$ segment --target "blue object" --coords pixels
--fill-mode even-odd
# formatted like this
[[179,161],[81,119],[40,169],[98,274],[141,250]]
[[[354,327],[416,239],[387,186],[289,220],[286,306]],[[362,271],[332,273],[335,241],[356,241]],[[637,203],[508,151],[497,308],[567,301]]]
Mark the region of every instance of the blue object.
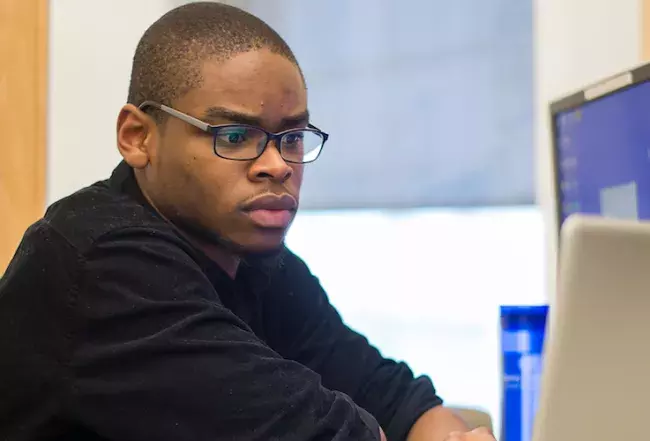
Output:
[[534,419],[539,400],[540,384],[542,364],[542,354],[548,306],[502,306],[500,311],[501,323],[502,370],[503,380],[501,441],[531,441]]
[[644,81],[597,99],[582,103],[571,109],[554,114],[555,158],[558,181],[559,222],[563,222],[572,213],[596,214],[608,217],[632,219],[650,219],[650,181],[649,160],[650,134],[650,81]]

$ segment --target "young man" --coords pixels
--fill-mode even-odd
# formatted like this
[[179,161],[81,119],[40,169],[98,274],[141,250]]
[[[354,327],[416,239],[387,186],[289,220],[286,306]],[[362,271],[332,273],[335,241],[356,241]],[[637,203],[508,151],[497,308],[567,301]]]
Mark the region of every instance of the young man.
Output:
[[481,431],[465,434],[465,425],[443,406],[428,378],[414,378],[407,366],[385,359],[361,336],[345,326],[320,285],[302,261],[283,246],[284,238],[297,209],[304,164],[316,160],[328,136],[309,122],[305,81],[290,48],[273,30],[257,18],[230,6],[210,2],[185,5],[166,14],[146,31],[135,52],[128,102],[119,112],[116,144],[124,159],[111,176],[54,204],[27,232],[0,285],[0,440],[96,439],[101,440],[377,440],[385,434],[389,440],[492,440],[491,436]]

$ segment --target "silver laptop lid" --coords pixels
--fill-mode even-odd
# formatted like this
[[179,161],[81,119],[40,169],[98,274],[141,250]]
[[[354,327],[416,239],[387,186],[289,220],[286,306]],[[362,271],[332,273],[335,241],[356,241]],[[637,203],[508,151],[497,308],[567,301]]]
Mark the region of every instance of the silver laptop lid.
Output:
[[542,391],[536,419],[533,441],[587,441],[642,440],[650,438],[650,224],[575,215],[567,220],[562,227],[557,298],[550,308],[542,378]]

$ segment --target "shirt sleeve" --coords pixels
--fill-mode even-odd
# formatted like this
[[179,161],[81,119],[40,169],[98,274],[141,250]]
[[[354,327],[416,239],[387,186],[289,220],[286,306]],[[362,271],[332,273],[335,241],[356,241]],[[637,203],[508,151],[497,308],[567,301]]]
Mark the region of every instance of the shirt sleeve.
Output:
[[416,420],[427,410],[442,404],[429,378],[425,376],[415,378],[410,368],[405,364],[384,358],[376,348],[371,345],[365,337],[346,326],[337,311],[330,303],[324,290],[316,277],[312,275],[305,263],[289,251],[277,282],[279,286],[267,300],[265,320],[269,342],[284,357],[298,361],[319,373],[325,386],[348,394],[356,403],[370,412],[378,421],[386,433],[387,439],[391,441],[404,440]]
[[85,256],[79,282],[70,300],[74,332],[70,336],[70,379],[69,418],[106,439],[176,441],[227,440],[380,440],[379,427],[375,420],[343,393],[331,391],[322,386],[319,376],[298,363],[284,359],[256,337],[245,324],[221,304],[217,293],[198,265],[171,238],[156,236],[143,229],[128,229],[101,238]]

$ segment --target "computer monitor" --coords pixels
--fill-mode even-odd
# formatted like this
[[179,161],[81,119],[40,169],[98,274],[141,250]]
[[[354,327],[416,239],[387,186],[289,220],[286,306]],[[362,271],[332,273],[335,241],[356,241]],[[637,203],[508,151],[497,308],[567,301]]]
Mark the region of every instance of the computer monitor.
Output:
[[566,218],[573,213],[596,214],[607,217],[625,219],[650,219],[650,63],[606,79],[551,104],[551,111],[553,134],[553,159],[555,170],[558,226],[562,225]]

